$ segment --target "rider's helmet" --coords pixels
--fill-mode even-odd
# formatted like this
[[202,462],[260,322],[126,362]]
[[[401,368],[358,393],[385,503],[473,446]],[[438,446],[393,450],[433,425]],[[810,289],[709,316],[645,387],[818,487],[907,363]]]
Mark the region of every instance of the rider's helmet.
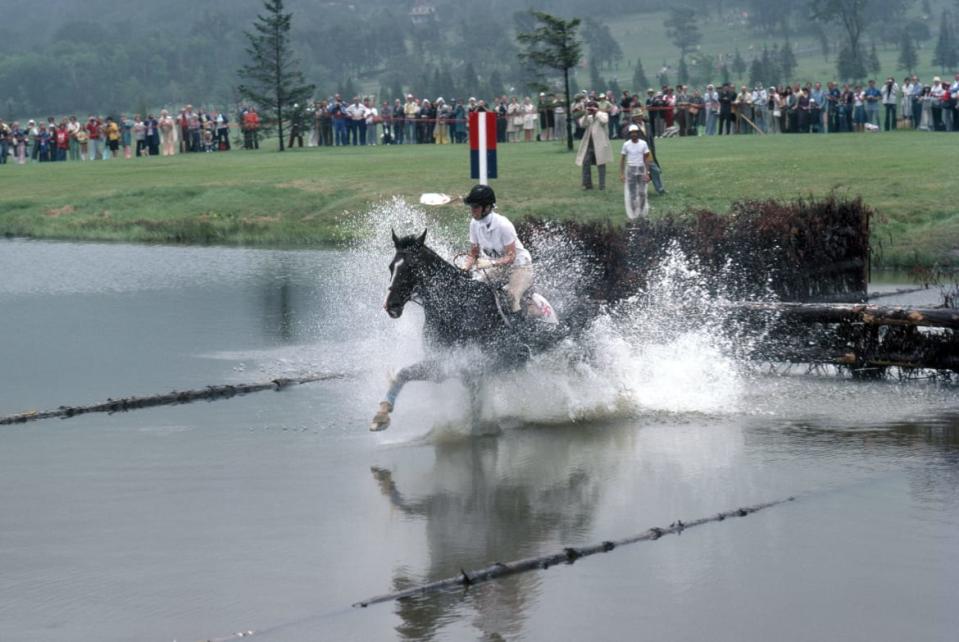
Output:
[[484,207],[495,205],[496,200],[494,190],[487,185],[478,184],[473,187],[464,199],[464,203],[468,205],[478,205]]

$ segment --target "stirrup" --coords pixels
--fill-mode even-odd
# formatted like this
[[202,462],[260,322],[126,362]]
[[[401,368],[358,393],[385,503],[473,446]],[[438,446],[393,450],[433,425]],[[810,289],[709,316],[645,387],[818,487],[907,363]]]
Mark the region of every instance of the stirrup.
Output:
[[385,430],[389,426],[391,418],[390,415],[393,409],[393,405],[387,401],[382,401],[379,405],[379,410],[374,416],[368,429],[373,432]]

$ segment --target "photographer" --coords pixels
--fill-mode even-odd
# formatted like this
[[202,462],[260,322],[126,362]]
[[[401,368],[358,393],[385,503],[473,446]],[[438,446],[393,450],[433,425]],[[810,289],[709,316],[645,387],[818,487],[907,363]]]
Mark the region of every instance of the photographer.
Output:
[[590,100],[586,106],[586,114],[579,119],[579,123],[584,131],[577,155],[576,164],[582,167],[582,188],[587,191],[593,188],[591,168],[594,164],[598,166],[599,190],[605,190],[606,164],[612,161],[613,157],[608,135],[608,127],[609,117],[607,113],[598,110],[598,102]]
[[881,100],[884,107],[884,131],[896,130],[897,125],[896,121],[897,115],[897,107],[900,89],[894,78],[889,77],[886,82],[881,91]]

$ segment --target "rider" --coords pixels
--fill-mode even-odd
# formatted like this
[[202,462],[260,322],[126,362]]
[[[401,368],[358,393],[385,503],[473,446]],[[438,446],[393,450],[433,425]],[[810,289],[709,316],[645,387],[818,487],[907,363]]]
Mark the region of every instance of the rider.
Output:
[[498,284],[505,283],[512,313],[520,312],[522,297],[532,284],[533,276],[532,257],[518,238],[513,224],[505,217],[493,211],[496,199],[493,189],[486,185],[475,185],[464,199],[464,203],[470,207],[472,220],[469,229],[470,249],[463,269],[468,271],[475,266],[481,270],[482,279]]

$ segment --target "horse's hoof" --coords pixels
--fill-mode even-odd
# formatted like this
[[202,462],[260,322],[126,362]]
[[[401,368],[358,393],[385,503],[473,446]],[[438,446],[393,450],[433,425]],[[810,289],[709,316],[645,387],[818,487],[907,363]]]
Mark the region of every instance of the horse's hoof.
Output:
[[386,401],[382,401],[379,405],[379,409],[372,421],[369,428],[370,431],[381,431],[386,429],[390,423],[390,414],[393,409],[393,405]]

